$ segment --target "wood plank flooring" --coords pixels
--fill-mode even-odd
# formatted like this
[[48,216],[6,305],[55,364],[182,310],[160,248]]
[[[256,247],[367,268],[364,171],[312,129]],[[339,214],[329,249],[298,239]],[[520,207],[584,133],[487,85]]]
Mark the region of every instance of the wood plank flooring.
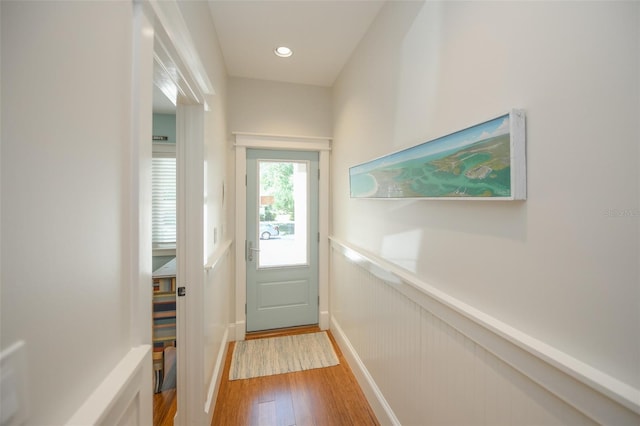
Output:
[[154,426],[173,426],[173,421],[176,413],[177,405],[176,389],[171,389],[163,392],[154,394],[153,401],[153,418]]
[[[337,426],[356,425],[360,426],[379,425],[353,374],[330,332],[328,333],[340,362],[339,366],[243,380],[229,381],[228,375],[235,342],[230,342],[213,419],[212,426]],[[154,426],[172,426],[176,410],[175,389],[154,395]],[[293,329],[247,334],[247,340],[252,339],[321,331],[316,327],[301,327]]]
[[[215,411],[212,426],[298,426],[315,425],[319,426],[362,425],[379,425],[358,384],[330,332],[328,333],[340,361],[338,366],[257,378],[243,380],[229,381],[228,376],[234,344],[230,343]],[[246,339],[269,337],[276,335],[295,334],[320,331],[317,327],[307,327],[280,332],[248,335]]]

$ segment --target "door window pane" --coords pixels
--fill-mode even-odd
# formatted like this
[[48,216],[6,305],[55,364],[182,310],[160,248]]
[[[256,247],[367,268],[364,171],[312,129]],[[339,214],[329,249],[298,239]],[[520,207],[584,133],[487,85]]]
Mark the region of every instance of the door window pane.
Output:
[[308,162],[258,160],[259,188],[258,200],[259,210],[259,224],[258,231],[259,243],[258,268],[303,265],[308,264],[308,174],[309,166]]

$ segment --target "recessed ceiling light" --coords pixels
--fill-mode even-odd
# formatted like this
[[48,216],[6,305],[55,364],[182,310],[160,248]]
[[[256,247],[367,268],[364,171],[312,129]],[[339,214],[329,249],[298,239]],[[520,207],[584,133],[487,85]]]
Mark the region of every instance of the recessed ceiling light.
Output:
[[293,51],[289,48],[285,46],[281,46],[274,49],[274,52],[277,56],[285,58],[290,57],[293,53]]

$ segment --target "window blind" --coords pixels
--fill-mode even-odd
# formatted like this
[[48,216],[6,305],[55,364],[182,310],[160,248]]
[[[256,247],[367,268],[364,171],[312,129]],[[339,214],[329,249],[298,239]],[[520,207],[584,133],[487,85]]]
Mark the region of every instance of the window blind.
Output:
[[176,158],[152,158],[152,240],[154,245],[175,244],[176,240]]

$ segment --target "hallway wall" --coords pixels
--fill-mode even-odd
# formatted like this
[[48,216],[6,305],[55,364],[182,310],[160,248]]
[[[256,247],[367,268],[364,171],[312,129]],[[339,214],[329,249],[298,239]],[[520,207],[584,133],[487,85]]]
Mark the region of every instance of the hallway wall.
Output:
[[217,364],[225,360],[219,355],[224,353],[229,337],[228,333],[229,325],[233,319],[232,314],[234,281],[233,268],[233,259],[228,250],[230,242],[233,238],[233,229],[227,225],[228,216],[233,215],[230,211],[229,194],[229,182],[233,173],[227,166],[228,157],[232,154],[227,143],[227,80],[226,69],[207,2],[198,1],[194,2],[179,2],[180,9],[186,22],[203,64],[214,87],[215,95],[206,98],[210,110],[205,112],[204,132],[205,136],[204,154],[205,158],[204,211],[204,232],[203,287],[203,322],[199,330],[202,334],[203,350],[203,393],[200,398],[205,404],[205,423],[210,421],[213,414],[212,406],[215,402],[217,377],[223,367]]
[[[25,341],[30,413],[28,424],[63,424],[71,418],[85,420],[111,401],[115,412],[125,410],[127,418],[103,418],[104,424],[135,422],[147,424],[151,413],[151,359],[148,347],[136,345],[151,342],[151,242],[149,237],[149,259],[139,259],[140,267],[132,261],[138,240],[137,194],[138,186],[137,154],[138,132],[143,135],[145,129],[132,130],[132,98],[144,103],[151,100],[151,86],[144,100],[132,85],[134,37],[132,31],[134,20],[133,2],[2,2],[2,142],[1,153],[2,233],[0,350],[4,350],[19,340]],[[179,7],[216,94],[206,98],[210,109],[205,114],[206,199],[204,203],[206,228],[203,266],[230,245],[225,226],[228,204],[222,202],[223,181],[227,181],[226,72],[206,2],[179,2]],[[230,303],[233,259],[226,257],[217,269],[206,276],[202,268],[203,306],[207,313],[201,325],[203,352],[197,359],[204,359],[202,385],[189,384],[205,392],[198,400],[205,401],[210,390],[215,360],[220,348],[226,348],[226,331],[230,319],[228,310],[218,308],[221,301]],[[110,400],[105,392],[86,403],[93,391],[107,383],[108,390],[123,388],[129,407]],[[149,300],[135,300],[136,278],[148,276]],[[131,329],[143,305],[148,305],[148,325],[142,330]],[[139,386],[141,396],[131,401],[130,386]],[[151,115],[148,132],[151,136]]]
[[331,136],[333,118],[331,112],[332,101],[330,89],[325,87],[268,81],[234,77],[230,77],[229,82],[229,130],[233,132],[257,133],[284,136],[307,136],[324,137]]
[[[640,305],[639,244],[640,226],[639,131],[637,119],[640,114],[640,7],[639,3],[471,2],[391,2],[386,4],[334,86],[334,142],[332,156],[333,235],[394,263],[448,295],[632,387],[640,389]],[[523,108],[527,115],[528,199],[523,202],[443,201],[380,201],[349,198],[348,167],[441,136],[507,112],[511,108]]]
[[63,424],[125,355],[137,339],[130,328],[131,280],[128,223],[131,199],[127,186],[131,136],[131,110],[132,4],[127,2],[2,2],[2,242],[1,313],[0,346],[3,350],[17,341],[25,340],[30,412],[29,424]]
[[198,1],[195,2],[179,2],[180,8],[199,53],[208,75],[214,87],[215,95],[207,97],[207,101],[210,110],[205,113],[205,150],[206,174],[205,191],[208,197],[206,201],[207,208],[205,244],[205,260],[212,256],[217,247],[233,236],[226,225],[226,216],[225,209],[229,204],[223,202],[222,184],[228,179],[228,175],[232,175],[227,168],[227,158],[230,154],[227,144],[227,76],[224,62],[207,3]]

